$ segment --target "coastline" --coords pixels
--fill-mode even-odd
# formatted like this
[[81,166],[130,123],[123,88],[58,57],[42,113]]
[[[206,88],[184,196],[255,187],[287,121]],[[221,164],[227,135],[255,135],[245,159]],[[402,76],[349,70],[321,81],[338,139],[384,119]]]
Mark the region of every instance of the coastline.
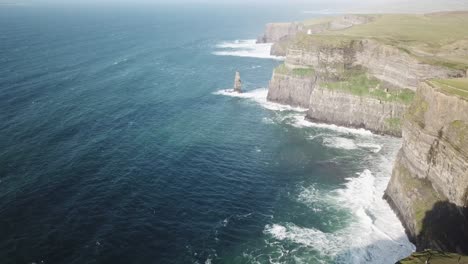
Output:
[[[452,20],[458,18],[468,26],[467,11],[458,11],[415,15],[409,14],[401,15],[387,14],[345,15],[300,22],[267,24],[265,34],[259,38],[259,42],[268,40],[274,42],[272,53],[286,56],[285,62],[274,70],[269,88],[268,99],[279,103],[298,104],[309,109],[305,119],[312,122],[330,124],[358,129],[366,129],[381,135],[403,137],[403,145],[399,155],[395,154],[391,180],[382,197],[392,209],[404,227],[406,235],[420,250],[427,248],[468,254],[468,248],[461,242],[468,237],[466,222],[466,194],[468,190],[466,179],[467,158],[464,149],[468,147],[465,137],[468,119],[466,115],[468,92],[468,60],[459,59],[454,63],[456,55],[468,54],[466,49],[460,51],[458,46],[463,46],[466,40],[459,38],[451,39],[448,34],[458,30]],[[439,227],[437,222],[443,212],[451,217],[445,221],[457,223],[461,234],[457,234],[456,228],[447,226]],[[427,32],[428,25],[445,29],[440,32]],[[421,46],[434,44],[431,51],[421,52]],[[412,34],[414,38],[411,43],[406,41],[405,34]]]

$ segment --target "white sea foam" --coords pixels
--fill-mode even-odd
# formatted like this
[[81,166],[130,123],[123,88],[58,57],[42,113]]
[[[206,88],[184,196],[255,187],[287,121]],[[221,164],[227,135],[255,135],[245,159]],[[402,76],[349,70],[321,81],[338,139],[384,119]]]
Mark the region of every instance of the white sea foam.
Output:
[[351,150],[357,149],[359,147],[354,143],[355,142],[351,139],[340,137],[328,137],[323,139],[323,145],[327,146],[328,147],[340,149]]
[[332,130],[338,132],[348,134],[346,133],[357,134],[364,136],[372,136],[373,134],[371,131],[363,129],[357,129],[344,127],[331,124],[327,124],[319,123],[312,122],[305,119],[304,115],[299,115],[297,114],[293,116],[292,115],[293,121],[292,125],[296,127],[312,127],[325,129]]
[[213,52],[214,55],[223,56],[251,57],[256,58],[269,59],[280,60],[284,60],[284,57],[277,56],[273,56],[270,54],[272,43],[256,43],[256,40],[250,40],[238,40],[227,42],[222,42],[215,46],[217,50]]
[[375,153],[377,153],[381,151],[382,147],[382,145],[374,143],[357,143],[356,145],[361,148],[367,149]]
[[[297,107],[271,102],[267,100],[268,89],[263,88],[253,90],[242,93],[238,93],[231,89],[225,89],[214,92],[215,95],[221,95],[240,98],[248,99],[257,103],[267,109],[275,111],[289,111],[296,112],[284,116],[278,121],[283,121],[287,119],[292,120],[291,125],[298,128],[311,127],[320,128],[346,134],[355,134],[363,136],[375,136],[371,131],[363,129],[357,129],[344,127],[331,124],[316,123],[306,120],[304,113],[308,110],[305,108]],[[363,144],[364,145],[357,145],[363,148],[375,149],[379,146],[372,146]],[[380,151],[379,148],[376,152]],[[268,121],[264,120],[262,121],[266,122]]]
[[274,120],[271,118],[264,117],[263,119],[262,117],[262,123],[267,124],[275,124]]
[[[326,147],[349,150],[364,149],[375,153],[368,156],[373,158],[368,167],[356,176],[350,177],[342,188],[332,191],[313,186],[302,189],[296,200],[307,205],[311,212],[327,213],[332,208],[341,211],[346,211],[352,216],[350,222],[343,228],[334,232],[325,232],[316,228],[305,228],[291,222],[273,223],[265,226],[264,233],[274,239],[270,244],[278,248],[280,256],[275,258],[274,262],[280,262],[284,252],[283,241],[293,242],[302,247],[308,247],[316,250],[324,256],[333,256],[336,263],[393,263],[411,253],[415,248],[409,241],[400,222],[382,196],[390,178],[393,161],[401,144],[401,140],[378,136],[367,130],[342,127],[334,125],[316,123],[307,121],[304,117],[304,113],[307,109],[297,108],[270,102],[266,99],[268,90],[263,88],[241,93],[237,93],[231,90],[221,90],[213,94],[247,99],[259,104],[265,108],[276,111],[291,111],[272,119],[263,119],[263,123],[278,122],[287,122],[291,125],[298,128],[309,127],[330,130],[321,134],[314,134],[310,139],[315,140],[320,137]],[[248,43],[237,42],[231,43],[218,44],[219,49],[243,49]],[[249,45],[256,44],[251,40]],[[333,223],[327,225],[333,227]]]
[[322,137],[322,142],[324,146],[331,148],[349,150],[362,149],[370,151],[374,153],[380,152],[382,148],[382,144],[370,141],[373,139],[370,137],[358,137],[353,139],[349,138],[340,137],[335,135],[318,134],[316,135],[308,137],[313,140],[317,138]]
[[[325,256],[335,256],[335,263],[393,263],[414,251],[414,247],[409,241],[399,220],[382,197],[390,177],[393,161],[400,144],[400,140],[385,138],[380,138],[387,151],[385,155],[379,155],[377,160],[373,160],[372,166],[360,173],[355,177],[350,177],[344,187],[333,191],[329,191],[313,186],[302,189],[296,200],[305,204],[314,211],[323,208],[335,208],[348,211],[352,214],[352,220],[346,227],[335,232],[324,232],[315,228],[305,228],[292,223],[278,223],[265,226],[264,233],[277,240],[292,242],[304,246],[313,248]],[[377,144],[371,141],[368,145]]]
[[254,90],[241,93],[234,92],[232,89],[221,90],[214,93],[214,94],[219,95],[242,98],[251,100],[259,104],[263,107],[270,110],[279,111],[290,111],[303,112],[307,111],[307,109],[296,107],[289,106],[267,101],[267,97],[268,89],[263,88],[259,88]]

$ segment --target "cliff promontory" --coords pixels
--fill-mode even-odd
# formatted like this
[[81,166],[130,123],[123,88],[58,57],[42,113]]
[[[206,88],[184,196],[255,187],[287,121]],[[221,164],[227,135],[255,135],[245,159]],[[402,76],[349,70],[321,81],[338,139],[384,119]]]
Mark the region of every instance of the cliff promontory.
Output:
[[[262,40],[275,40],[286,57],[284,64],[275,69],[269,87],[268,100],[308,108],[307,118],[314,121],[368,129],[381,134],[401,136],[401,127],[403,116],[409,105],[420,82],[431,79],[461,78],[465,76],[468,65],[468,49],[459,48],[468,34],[462,32],[459,22],[468,26],[468,13],[439,13],[424,15],[354,15],[326,18],[280,26],[269,25]],[[427,27],[434,27],[433,31],[427,31]],[[450,52],[457,52],[458,56],[452,56]]]
[[468,253],[468,105],[468,79],[453,79],[426,82],[421,84],[403,122],[403,146],[398,155],[394,168],[392,177],[386,192],[386,197],[403,222],[410,237],[419,249],[430,248],[453,252]]
[[[368,129],[378,133],[403,137],[403,145],[397,157],[391,179],[385,194],[386,199],[400,218],[410,238],[420,250],[431,249],[468,254],[468,38],[468,12],[443,12],[421,15],[357,15],[325,18],[291,24],[280,35],[271,28],[261,40],[275,42],[272,52],[286,55],[285,63],[276,67],[269,85],[268,100],[308,108],[306,118],[318,122]],[[435,251],[427,251],[413,255],[400,263],[418,263],[422,259],[444,259],[450,255],[451,262],[460,263],[461,257]]]

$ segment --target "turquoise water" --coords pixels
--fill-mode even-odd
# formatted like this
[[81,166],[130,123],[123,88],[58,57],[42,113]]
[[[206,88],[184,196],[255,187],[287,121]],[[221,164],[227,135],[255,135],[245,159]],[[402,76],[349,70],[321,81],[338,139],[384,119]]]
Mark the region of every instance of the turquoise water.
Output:
[[[2,6],[0,13],[0,263],[392,263],[413,250],[397,218],[381,198],[391,172],[391,164],[401,140],[373,135],[368,132],[308,123],[300,110],[266,102],[266,89],[273,69],[282,59],[268,56],[269,45],[256,45],[251,40],[261,33],[266,22],[299,20],[309,16],[298,10],[281,8],[213,7],[89,8],[51,8]],[[241,71],[246,91],[244,95],[234,95],[223,90],[232,86],[235,70]]]

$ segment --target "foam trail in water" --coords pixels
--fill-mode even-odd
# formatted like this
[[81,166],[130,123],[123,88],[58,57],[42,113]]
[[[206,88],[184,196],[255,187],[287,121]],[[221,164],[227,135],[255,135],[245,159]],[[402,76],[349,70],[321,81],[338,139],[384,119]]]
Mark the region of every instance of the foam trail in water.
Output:
[[331,148],[349,150],[362,149],[370,151],[374,153],[379,153],[382,149],[382,145],[378,143],[368,141],[372,139],[371,137],[357,138],[352,139],[328,134],[318,134],[308,137],[313,140],[318,138],[322,138],[322,144],[327,147]]
[[[218,90],[212,94],[249,99],[259,104],[263,107],[270,110],[277,111],[289,111],[298,112],[284,117],[283,120],[288,118],[293,120],[291,124],[292,126],[300,128],[305,127],[312,127],[325,129],[330,130],[341,133],[348,134],[355,134],[363,136],[372,136],[374,135],[371,131],[363,129],[356,129],[338,126],[337,125],[316,123],[306,120],[304,114],[308,109],[299,107],[294,107],[277,103],[271,102],[267,100],[268,89],[264,88],[261,88],[241,93],[234,92],[232,89]],[[366,147],[363,145],[364,149]]]
[[216,95],[222,95],[226,96],[242,98],[251,100],[259,104],[263,107],[270,110],[279,111],[289,111],[304,112],[308,110],[303,108],[289,106],[267,101],[268,89],[263,88],[259,88],[254,90],[241,93],[234,92],[232,89],[221,90],[214,93]]
[[[243,93],[237,93],[230,90],[221,90],[213,94],[249,99],[268,109],[278,111],[293,111],[282,115],[281,122],[285,121],[296,127],[310,127],[331,130],[325,134],[319,134],[310,139],[322,138],[322,143],[328,147],[350,150],[359,149],[366,149],[377,154],[371,154],[372,159],[367,169],[359,173],[357,177],[350,177],[343,188],[333,191],[316,188],[303,190],[298,197],[298,201],[307,205],[314,212],[326,212],[331,208],[341,211],[345,210],[351,214],[352,218],[347,226],[335,232],[324,232],[318,229],[302,227],[291,222],[279,223],[273,223],[265,226],[264,233],[273,238],[280,241],[287,241],[317,250],[324,256],[332,256],[335,263],[393,263],[414,251],[414,247],[409,241],[400,222],[382,196],[390,178],[394,158],[401,145],[401,140],[374,135],[370,131],[362,129],[355,129],[325,124],[318,124],[305,120],[304,113],[307,109],[296,108],[266,101],[268,90],[263,88]],[[282,257],[284,247],[277,241],[270,244],[278,247]]]
[[292,125],[296,127],[310,127],[321,128],[331,130],[338,132],[348,134],[346,133],[358,134],[364,136],[372,136],[373,134],[371,131],[363,129],[356,129],[338,126],[337,125],[329,124],[317,123],[309,121],[302,115],[294,115],[293,117],[292,115],[293,121]]
[[378,160],[373,160],[370,168],[363,171],[356,177],[349,178],[344,188],[333,191],[320,190],[314,186],[303,189],[298,197],[298,201],[303,203],[314,209],[327,208],[332,207],[345,209],[351,213],[353,218],[350,224],[344,228],[335,232],[329,233],[313,228],[301,227],[292,223],[274,224],[265,226],[264,233],[278,240],[292,242],[315,249],[323,255],[334,256],[334,263],[393,263],[414,251],[414,247],[409,241],[399,220],[382,197],[389,180],[395,155],[401,143],[398,139],[382,138],[383,143],[388,151],[383,155],[379,155]]
[[217,45],[216,46],[217,50],[213,52],[214,55],[223,56],[228,56],[247,57],[267,59],[284,60],[284,57],[278,56],[274,56],[270,54],[273,43],[256,43],[256,40],[237,40],[235,41],[227,42],[223,42]]
[[361,148],[367,149],[375,153],[377,153],[381,151],[382,149],[382,145],[377,144],[373,143],[357,143],[356,145]]
[[327,146],[328,147],[340,149],[351,150],[357,149],[358,147],[354,142],[352,139],[345,138],[339,137],[328,137],[323,139],[323,145]]

